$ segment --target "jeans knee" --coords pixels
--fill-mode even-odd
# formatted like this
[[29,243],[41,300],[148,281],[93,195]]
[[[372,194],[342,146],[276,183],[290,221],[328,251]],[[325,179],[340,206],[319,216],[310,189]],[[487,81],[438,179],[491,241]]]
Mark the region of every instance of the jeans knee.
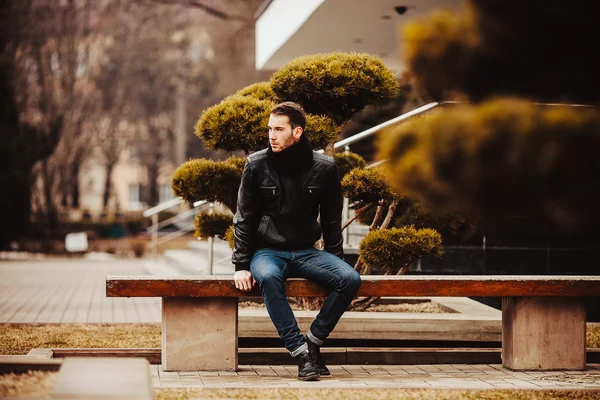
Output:
[[255,275],[255,278],[260,287],[264,287],[277,286],[283,283],[283,280],[282,280],[280,275],[279,274],[267,272],[268,273],[264,273]]
[[357,271],[351,269],[350,273],[344,274],[343,280],[345,289],[346,292],[355,294],[357,293],[362,283],[360,275]]

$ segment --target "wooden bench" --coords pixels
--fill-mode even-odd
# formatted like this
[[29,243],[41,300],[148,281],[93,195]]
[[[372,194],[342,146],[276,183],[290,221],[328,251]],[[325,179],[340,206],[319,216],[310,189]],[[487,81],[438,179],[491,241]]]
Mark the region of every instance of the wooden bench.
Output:
[[[479,296],[502,297],[502,360],[505,367],[516,370],[584,370],[586,362],[586,321],[584,297],[600,296],[600,277],[589,276],[364,276],[358,296]],[[171,278],[148,276],[108,276],[106,282],[106,296],[111,297],[162,297],[162,365],[165,370],[182,371],[209,370],[237,370],[237,348],[238,297],[261,296],[257,287],[250,293],[237,290],[231,276],[188,276]],[[286,295],[292,297],[318,297],[327,295],[327,291],[313,282],[302,279],[289,279],[286,284]]]

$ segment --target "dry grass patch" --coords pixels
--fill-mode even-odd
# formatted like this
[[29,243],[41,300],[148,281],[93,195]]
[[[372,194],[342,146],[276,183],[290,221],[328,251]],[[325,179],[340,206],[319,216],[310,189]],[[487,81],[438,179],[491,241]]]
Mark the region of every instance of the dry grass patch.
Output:
[[[4,324],[0,326],[0,355],[16,355],[27,354],[32,348],[161,348],[161,326],[157,324],[88,324],[24,325]],[[587,347],[594,348],[600,348],[600,324],[588,324],[587,333]]]
[[[320,400],[325,398],[331,400],[350,400],[354,399],[369,400],[472,400],[480,399],[487,400],[590,400],[599,398],[598,393],[573,390],[466,390],[444,389],[295,389],[225,389],[212,388],[208,389],[153,389],[155,400],[237,399],[260,400],[264,399],[315,400]],[[0,396],[15,398],[21,397],[32,398],[44,398],[49,395],[56,381],[57,372],[41,372],[37,371],[24,374],[10,374],[0,375]]]
[[[447,313],[448,311],[437,304],[433,302],[421,302],[417,303],[409,303],[387,304],[371,304],[366,310],[366,312],[393,312],[416,313]],[[244,309],[266,309],[265,303],[251,301],[239,302],[239,308]],[[291,308],[296,311],[305,311],[306,309],[303,305],[292,302],[290,302]]]
[[295,389],[199,389],[195,390],[175,389],[160,389],[154,390],[154,396],[156,400],[185,400],[208,399],[258,399],[319,400],[324,399],[333,400],[348,400],[352,399],[369,400],[494,400],[590,400],[599,398],[598,393],[579,391],[523,390],[479,390],[429,389]]
[[600,323],[587,324],[586,335],[587,348],[600,348]]
[[19,325],[5,324],[0,326],[0,354],[11,355],[27,354],[33,348],[161,348],[161,328],[159,324],[67,324],[45,325]]

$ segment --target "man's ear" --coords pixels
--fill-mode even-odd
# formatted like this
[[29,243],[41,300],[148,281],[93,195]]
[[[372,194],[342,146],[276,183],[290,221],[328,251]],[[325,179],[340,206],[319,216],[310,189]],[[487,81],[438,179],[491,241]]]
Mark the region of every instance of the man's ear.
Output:
[[303,131],[303,129],[302,128],[298,126],[299,127],[294,128],[293,132],[293,136],[297,139],[302,135]]

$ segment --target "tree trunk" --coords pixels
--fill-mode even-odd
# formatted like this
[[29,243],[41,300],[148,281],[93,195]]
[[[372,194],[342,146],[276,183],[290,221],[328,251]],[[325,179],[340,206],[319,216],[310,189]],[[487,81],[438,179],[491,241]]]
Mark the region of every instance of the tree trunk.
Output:
[[111,189],[111,182],[112,172],[114,168],[114,165],[110,164],[106,166],[106,176],[104,188],[103,201],[103,207],[105,214],[108,210],[108,203],[110,199]]
[[376,211],[376,213],[373,219],[372,223],[369,228],[369,232],[377,229],[379,222],[383,216],[383,211],[384,203],[382,199],[378,204]]
[[148,205],[153,206],[157,205],[159,202],[159,187],[158,183],[159,167],[158,163],[153,162],[147,165],[148,185],[148,200],[147,198]]
[[80,206],[80,187],[79,180],[80,176],[81,164],[80,160],[74,160],[72,167],[72,172],[70,190],[71,188],[71,205],[74,209],[78,209]]
[[71,200],[72,204],[71,204],[74,209],[79,209],[80,205],[80,193],[79,174],[79,170],[74,178],[74,181],[71,188]]
[[47,221],[47,227],[49,231],[54,231],[58,226],[58,219],[57,210],[52,197],[52,184],[47,159],[42,161],[42,169],[41,173],[43,184],[43,191],[44,195],[45,209]]
[[3,222],[0,226],[0,249],[5,248],[10,242],[19,238],[23,233],[27,231],[31,209],[31,180],[29,171],[16,171],[6,171],[0,174],[0,186],[5,195],[0,196],[0,209],[4,210],[3,217]]

